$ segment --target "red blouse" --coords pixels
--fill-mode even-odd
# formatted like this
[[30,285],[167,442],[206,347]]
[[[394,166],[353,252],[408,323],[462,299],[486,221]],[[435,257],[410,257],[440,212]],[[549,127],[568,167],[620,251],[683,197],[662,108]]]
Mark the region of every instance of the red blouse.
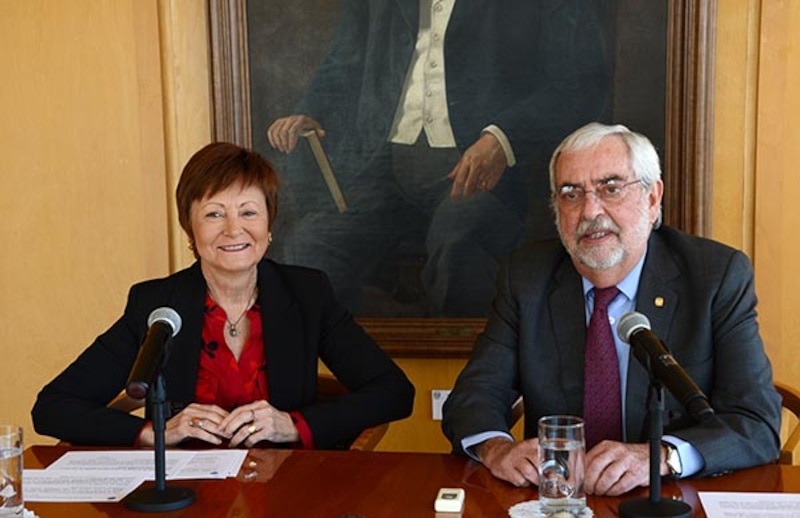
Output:
[[[269,401],[266,362],[260,308],[256,303],[245,313],[250,323],[250,334],[239,358],[238,362],[225,342],[224,330],[227,323],[225,311],[207,294],[206,299],[202,336],[203,346],[201,352],[195,394],[195,401],[202,404],[214,404],[226,410],[230,411],[239,406],[259,400]],[[289,412],[300,435],[302,447],[310,449],[314,447],[311,432],[305,420],[298,411]]]

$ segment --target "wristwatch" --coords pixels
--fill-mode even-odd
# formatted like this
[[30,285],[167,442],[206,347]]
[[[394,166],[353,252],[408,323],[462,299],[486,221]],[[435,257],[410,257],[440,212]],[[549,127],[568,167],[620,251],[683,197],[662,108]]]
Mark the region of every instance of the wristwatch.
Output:
[[673,445],[666,442],[662,442],[662,446],[665,448],[666,454],[665,462],[669,470],[670,474],[673,478],[679,478],[682,472],[682,466],[679,454],[677,448]]

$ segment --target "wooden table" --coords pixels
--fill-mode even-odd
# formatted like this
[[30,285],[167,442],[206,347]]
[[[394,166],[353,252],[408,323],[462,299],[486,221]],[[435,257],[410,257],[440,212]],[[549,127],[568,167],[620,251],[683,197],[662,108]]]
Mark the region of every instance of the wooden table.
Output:
[[[60,517],[120,517],[156,515],[174,517],[356,517],[367,518],[390,517],[434,517],[433,502],[440,487],[463,487],[466,491],[466,504],[463,517],[505,517],[511,505],[538,497],[534,488],[517,488],[493,478],[484,467],[463,457],[445,454],[329,451],[251,450],[237,477],[224,480],[167,481],[167,486],[178,485],[193,488],[198,496],[195,503],[181,510],[164,513],[142,513],[129,510],[121,503],[26,503],[26,507],[36,512],[41,518]],[[678,497],[691,504],[697,517],[705,517],[697,495],[698,491],[800,492],[800,466],[767,465],[709,479],[663,483],[662,494],[666,497]],[[64,446],[33,446],[25,450],[25,468],[40,468],[48,465],[70,449]],[[620,499],[588,496],[588,503],[597,518],[616,516]],[[647,489],[641,489],[623,497],[648,497]]]

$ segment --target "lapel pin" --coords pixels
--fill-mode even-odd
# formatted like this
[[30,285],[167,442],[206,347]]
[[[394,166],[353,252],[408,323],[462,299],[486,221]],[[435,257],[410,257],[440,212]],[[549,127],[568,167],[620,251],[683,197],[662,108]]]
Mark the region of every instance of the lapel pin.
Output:
[[659,308],[663,307],[664,305],[664,298],[659,296],[654,298],[654,305]]

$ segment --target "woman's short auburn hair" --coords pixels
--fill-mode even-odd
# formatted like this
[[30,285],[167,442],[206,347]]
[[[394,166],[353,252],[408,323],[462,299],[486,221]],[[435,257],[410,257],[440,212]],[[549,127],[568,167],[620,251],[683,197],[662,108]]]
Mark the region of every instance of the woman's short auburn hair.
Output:
[[206,145],[192,156],[183,169],[176,191],[177,208],[180,225],[189,237],[190,243],[195,242],[191,226],[191,207],[192,203],[214,195],[237,183],[241,183],[243,187],[258,186],[264,194],[269,218],[269,227],[271,231],[277,215],[279,182],[277,172],[270,162],[257,153],[231,143],[218,142]]

